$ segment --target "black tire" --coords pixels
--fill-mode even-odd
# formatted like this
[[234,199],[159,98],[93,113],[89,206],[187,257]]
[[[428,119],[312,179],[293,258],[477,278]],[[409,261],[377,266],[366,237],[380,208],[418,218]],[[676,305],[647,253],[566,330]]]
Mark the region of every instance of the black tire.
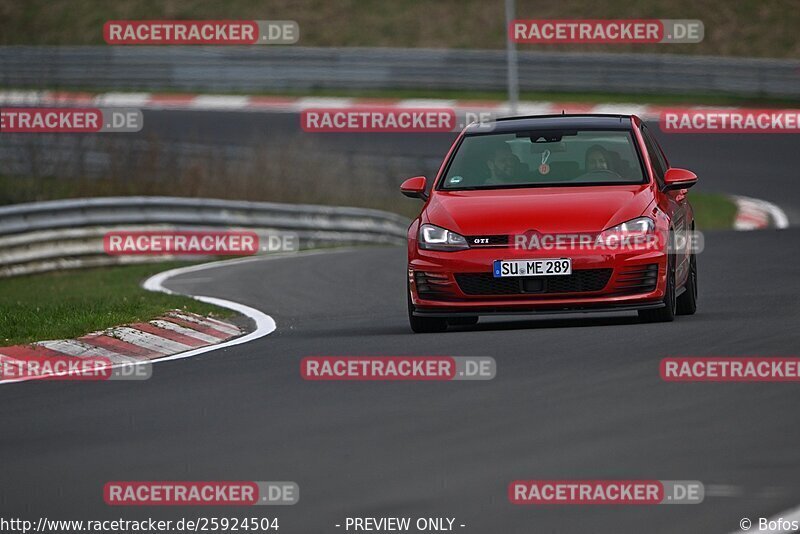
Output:
[[479,316],[469,316],[467,317],[456,317],[448,318],[447,321],[449,325],[458,326],[471,326],[476,325],[479,321]]
[[675,317],[677,304],[675,282],[675,258],[673,254],[669,254],[667,266],[667,283],[666,294],[664,298],[664,306],[656,309],[648,309],[638,310],[638,315],[640,320],[645,323],[660,322],[672,322]]
[[698,285],[697,276],[697,268],[696,257],[693,252],[690,257],[690,264],[688,277],[685,286],[685,290],[677,299],[677,304],[676,309],[677,315],[692,315],[696,312],[697,306]]
[[414,316],[414,307],[411,300],[410,292],[410,288],[407,287],[407,298],[409,322],[411,329],[414,333],[429,333],[442,332],[446,330],[448,324],[447,319],[435,317],[422,317]]

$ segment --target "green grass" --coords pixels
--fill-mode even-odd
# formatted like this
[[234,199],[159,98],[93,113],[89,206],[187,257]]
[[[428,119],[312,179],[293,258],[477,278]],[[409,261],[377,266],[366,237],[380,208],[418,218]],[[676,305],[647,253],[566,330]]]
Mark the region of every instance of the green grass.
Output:
[[[737,208],[733,201],[726,195],[718,193],[702,193],[692,192],[687,196],[694,210],[697,229],[701,231],[731,229],[736,216]],[[416,204],[403,205],[392,210],[411,218],[418,214],[422,205],[418,200]]]
[[[340,46],[503,49],[505,42],[504,8],[502,0],[397,0],[390,2],[375,0],[200,0],[5,0],[0,3],[0,44],[36,44],[73,45],[104,44],[102,33],[104,21],[115,19],[185,19],[294,20],[300,24],[300,46]],[[516,19],[701,19],[705,24],[705,39],[699,44],[580,45],[550,46],[519,45],[520,50],[551,50],[667,53],[795,58],[800,54],[800,11],[795,0],[595,0],[561,0],[555,3],[536,0],[516,0]]]
[[[52,178],[12,178],[0,176],[0,205],[68,198],[78,198],[88,196],[154,194],[153,190],[137,190],[134,183],[120,184],[114,181],[107,182],[102,188],[98,188],[96,180],[83,180],[71,181]],[[366,199],[346,198],[318,198],[310,200],[301,195],[295,196],[274,192],[268,195],[260,195],[254,190],[250,196],[250,200],[266,200],[278,202],[296,203],[300,202],[333,205],[345,205],[366,207],[391,211],[410,218],[416,217],[422,204],[418,201],[404,198],[393,199],[396,192],[393,188],[386,191],[386,198],[392,198],[391,202],[373,197]],[[736,212],[736,207],[729,197],[718,193],[705,193],[691,192],[689,198],[696,211],[698,227],[704,229],[719,229],[732,228]],[[181,196],[172,190],[158,193]]]
[[61,199],[79,196],[84,189],[69,181],[50,176],[46,177],[32,178],[27,176],[23,177],[13,177],[0,175],[0,205]]
[[732,200],[727,196],[719,194],[703,193],[691,192],[688,197],[694,210],[697,230],[702,231],[718,229],[728,229],[732,228],[735,218],[737,210],[736,206]]
[[186,264],[180,261],[154,264],[72,270],[0,279],[0,346],[11,345],[43,340],[74,338],[90,332],[128,323],[151,320],[168,310],[177,308],[205,315],[229,318],[234,312],[188,298],[147,291],[138,285],[150,275]]

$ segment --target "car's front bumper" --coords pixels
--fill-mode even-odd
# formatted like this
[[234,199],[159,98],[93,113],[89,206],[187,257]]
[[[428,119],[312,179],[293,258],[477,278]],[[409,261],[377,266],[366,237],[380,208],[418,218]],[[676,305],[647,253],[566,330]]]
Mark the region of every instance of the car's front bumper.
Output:
[[[408,272],[410,292],[415,315],[424,316],[441,316],[616,311],[661,307],[666,285],[667,254],[662,251],[627,251],[611,253],[547,251],[520,253],[508,248],[483,248],[452,252],[441,252],[418,250],[409,261]],[[542,281],[523,283],[523,279],[492,279],[492,261],[500,259],[531,259],[568,257],[572,259],[573,276],[581,279],[569,280],[565,277],[547,277]]]

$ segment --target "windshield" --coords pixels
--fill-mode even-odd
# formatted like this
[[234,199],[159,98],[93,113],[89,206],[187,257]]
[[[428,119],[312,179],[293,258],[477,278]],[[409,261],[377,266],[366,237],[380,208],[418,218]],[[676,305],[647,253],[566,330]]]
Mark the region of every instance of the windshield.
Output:
[[540,186],[607,185],[641,183],[645,181],[642,166],[629,131],[564,130],[560,131],[541,131],[471,136],[464,137],[439,189],[447,190]]

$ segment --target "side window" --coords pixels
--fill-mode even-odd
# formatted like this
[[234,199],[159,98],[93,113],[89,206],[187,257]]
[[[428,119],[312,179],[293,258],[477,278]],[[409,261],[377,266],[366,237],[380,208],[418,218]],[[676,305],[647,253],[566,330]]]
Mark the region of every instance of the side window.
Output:
[[649,129],[645,128],[647,134],[651,141],[661,165],[665,171],[669,168],[669,164],[662,148],[654,135],[650,134]]
[[648,154],[651,163],[658,182],[662,184],[667,165],[663,155],[653,139],[652,139],[648,130],[643,126],[641,131],[644,139]]

